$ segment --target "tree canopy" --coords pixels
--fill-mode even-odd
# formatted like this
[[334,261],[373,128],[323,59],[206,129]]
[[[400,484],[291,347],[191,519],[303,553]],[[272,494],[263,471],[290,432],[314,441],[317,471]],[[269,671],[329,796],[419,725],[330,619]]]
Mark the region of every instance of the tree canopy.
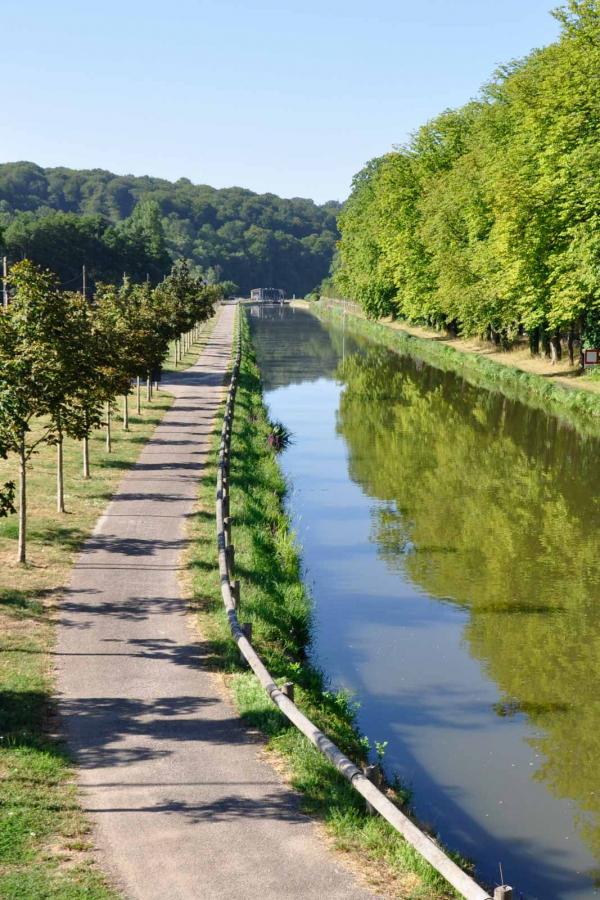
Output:
[[560,354],[560,336],[578,331],[591,344],[600,338],[600,0],[571,0],[555,14],[563,26],[559,41],[497,71],[478,99],[457,110],[447,110],[424,126],[405,145],[369,163],[355,178],[351,195],[340,217],[341,240],[334,281],[341,293],[360,302],[370,316],[393,315],[439,327],[507,341],[526,330],[536,351],[540,340]]

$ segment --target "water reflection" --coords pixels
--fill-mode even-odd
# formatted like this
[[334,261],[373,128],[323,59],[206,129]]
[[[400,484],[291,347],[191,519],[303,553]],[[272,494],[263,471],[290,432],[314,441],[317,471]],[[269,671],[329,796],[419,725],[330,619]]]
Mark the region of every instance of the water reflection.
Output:
[[387,566],[401,569],[430,595],[468,606],[471,614],[464,632],[471,654],[482,662],[503,693],[493,708],[500,717],[526,715],[540,733],[530,741],[545,760],[535,775],[552,793],[578,801],[581,835],[600,859],[600,631],[599,627],[600,559],[598,548],[600,481],[597,440],[581,440],[573,430],[498,395],[476,390],[459,379],[373,347],[365,356],[353,355],[337,371],[345,386],[341,397],[338,426],[350,450],[350,475],[371,495],[387,503],[374,519],[372,535]]
[[600,596],[598,440],[583,439],[553,418],[496,394],[473,388],[462,380],[333,328],[325,328],[309,314],[287,310],[283,316],[253,322],[253,332],[270,407],[294,432],[295,442],[282,461],[295,486],[291,503],[316,604],[315,654],[336,682],[355,689],[363,705],[359,719],[373,739],[390,739],[386,762],[414,784],[417,809],[451,844],[476,857],[486,878],[494,879],[499,859],[528,898],[588,898],[596,895],[594,869],[600,860],[599,675],[597,608]]

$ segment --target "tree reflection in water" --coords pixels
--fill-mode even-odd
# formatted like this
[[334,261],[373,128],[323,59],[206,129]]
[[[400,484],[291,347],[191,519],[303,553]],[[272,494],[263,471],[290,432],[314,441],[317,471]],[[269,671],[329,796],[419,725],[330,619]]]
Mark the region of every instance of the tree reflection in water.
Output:
[[459,378],[374,346],[363,353],[350,355],[337,369],[336,376],[344,384],[337,426],[350,451],[350,476],[370,495],[384,502],[375,519],[372,536],[386,565],[399,569],[430,595],[469,608],[470,618],[465,635],[470,651],[503,693],[495,709],[499,716],[527,715],[537,734],[528,740],[545,760],[535,775],[555,796],[575,801],[579,810],[578,830],[596,857],[600,859],[600,558],[598,540],[600,521],[600,441],[582,437],[558,420],[497,394],[478,390]]

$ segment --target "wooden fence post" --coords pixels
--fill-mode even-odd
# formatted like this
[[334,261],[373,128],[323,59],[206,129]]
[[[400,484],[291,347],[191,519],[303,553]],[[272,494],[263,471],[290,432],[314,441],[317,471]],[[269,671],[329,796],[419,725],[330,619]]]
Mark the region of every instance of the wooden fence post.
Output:
[[[363,767],[363,773],[368,780],[378,788],[381,788],[383,781],[383,773],[379,764],[370,764]],[[377,815],[377,811],[368,801],[366,802],[367,812],[370,815]]]
[[282,693],[289,699],[294,702],[294,682],[285,682],[281,688]]

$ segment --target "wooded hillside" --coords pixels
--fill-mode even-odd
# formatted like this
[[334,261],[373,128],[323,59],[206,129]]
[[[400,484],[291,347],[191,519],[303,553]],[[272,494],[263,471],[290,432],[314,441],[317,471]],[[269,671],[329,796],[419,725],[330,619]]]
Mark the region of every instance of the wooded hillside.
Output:
[[27,256],[59,273],[63,282],[76,280],[85,261],[93,277],[112,280],[124,270],[135,277],[160,277],[170,268],[171,258],[186,257],[201,267],[213,281],[233,281],[244,294],[257,285],[282,287],[290,294],[304,295],[322,280],[329,268],[337,236],[336,219],[340,207],[335,201],[321,206],[305,198],[282,199],[273,194],[259,195],[238,186],[219,190],[206,185],[195,185],[185,177],[174,183],[154,177],[118,176],[103,170],[44,169],[30,162],[0,164],[0,224],[4,229],[5,246],[14,261]]

